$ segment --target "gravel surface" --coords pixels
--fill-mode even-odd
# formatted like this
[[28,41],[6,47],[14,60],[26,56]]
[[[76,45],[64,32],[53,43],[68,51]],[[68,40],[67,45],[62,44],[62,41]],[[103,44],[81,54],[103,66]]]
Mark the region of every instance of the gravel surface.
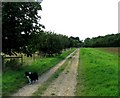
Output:
[[70,68],[66,67],[66,68],[54,82],[52,83],[51,84],[47,89],[42,96],[75,96],[74,93],[76,88],[75,88],[77,83],[77,79],[76,81],[77,75],[77,69],[79,58],[79,48],[74,56],[72,56],[71,63],[68,65],[69,67]]

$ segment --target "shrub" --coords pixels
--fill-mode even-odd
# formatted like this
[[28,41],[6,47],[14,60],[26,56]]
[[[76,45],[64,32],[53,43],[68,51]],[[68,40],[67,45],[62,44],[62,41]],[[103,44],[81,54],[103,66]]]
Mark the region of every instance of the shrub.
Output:
[[16,70],[20,69],[22,66],[22,65],[19,61],[18,59],[10,59],[10,60],[5,62],[5,68],[7,68],[11,69]]

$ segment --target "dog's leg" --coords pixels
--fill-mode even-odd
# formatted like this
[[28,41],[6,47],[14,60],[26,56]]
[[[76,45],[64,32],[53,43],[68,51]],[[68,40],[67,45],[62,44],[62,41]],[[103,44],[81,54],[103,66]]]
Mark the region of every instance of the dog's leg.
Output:
[[28,78],[29,84],[31,84],[31,80],[29,76],[25,76]]
[[38,79],[36,79],[36,82],[38,82]]
[[32,82],[33,83],[35,83],[34,79]]

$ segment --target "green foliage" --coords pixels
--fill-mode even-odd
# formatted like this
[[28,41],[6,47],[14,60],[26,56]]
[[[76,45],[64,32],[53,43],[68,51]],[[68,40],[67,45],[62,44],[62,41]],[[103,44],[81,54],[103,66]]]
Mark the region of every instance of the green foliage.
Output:
[[74,38],[75,37],[68,38],[67,36],[59,34],[55,34],[54,32],[45,32],[41,29],[46,28],[41,24],[39,23],[41,18],[38,14],[38,11],[42,10],[41,6],[39,2],[3,2],[2,5],[2,31],[3,47],[2,52],[9,55],[13,55],[13,54],[17,55],[17,53],[23,53],[28,55],[26,56],[32,56],[32,54],[38,51],[39,51],[40,54],[51,56],[58,54],[59,54],[63,51],[61,50],[72,47],[79,47],[79,39],[78,37]]
[[3,73],[2,80],[2,92],[3,96],[7,96],[12,94],[12,93],[16,91],[20,88],[26,84],[27,84],[27,80],[25,76],[24,78],[24,72],[27,71],[38,72],[39,76],[48,70],[52,67],[56,65],[56,64],[62,60],[68,55],[76,49],[71,49],[67,51],[66,51],[60,55],[58,56],[46,58],[39,59],[35,61],[32,62],[32,64],[27,66],[27,65],[22,67],[20,70],[8,70]]
[[82,48],[80,51],[80,60],[78,70],[78,83],[76,87],[77,87],[76,94],[79,96],[117,96],[118,94],[118,58],[116,54],[113,55],[113,54],[103,51],[95,49],[89,48]]
[[2,95],[2,72],[0,72],[0,98]]
[[22,52],[29,55],[29,54],[31,51],[28,46],[31,38],[32,38],[33,35],[40,31],[41,31],[42,28],[44,28],[44,26],[37,22],[39,21],[41,17],[38,14],[38,10],[42,10],[40,3],[36,2],[2,2],[2,40],[3,44],[2,49],[3,47],[2,51],[6,54],[10,54],[9,55],[15,54],[15,52],[19,53]]
[[9,68],[13,70],[17,70],[21,68],[22,66],[22,64],[20,63],[18,59],[10,59],[10,60],[5,62],[5,64],[4,64],[6,68],[5,69]]
[[84,42],[84,45],[82,46],[87,47],[119,47],[120,45],[120,33],[116,34],[114,34],[103,36],[94,37],[90,39],[91,38],[86,38]]
[[[37,34],[33,37],[32,45],[31,43],[31,48],[34,47],[35,49],[35,51],[39,51],[40,54],[49,55],[47,56],[52,56],[56,54],[60,54],[64,48],[65,49],[66,49],[70,47],[77,47],[79,46],[79,42],[78,40],[76,41],[75,39],[71,39],[64,35],[53,33],[55,32],[41,32]],[[72,41],[72,45],[71,43]]]
[[80,41],[79,37],[72,37],[72,35],[69,39],[70,41],[70,47],[81,47],[82,45],[82,41]]

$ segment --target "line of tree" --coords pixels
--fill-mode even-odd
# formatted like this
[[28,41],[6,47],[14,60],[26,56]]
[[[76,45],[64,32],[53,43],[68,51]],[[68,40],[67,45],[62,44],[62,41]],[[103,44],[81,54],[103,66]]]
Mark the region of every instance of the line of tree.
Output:
[[50,54],[48,55],[59,54],[64,49],[72,47],[78,47],[80,46],[80,42],[78,37],[70,37],[70,38],[64,35],[57,34],[53,32],[45,32],[45,26],[39,23],[41,18],[38,14],[38,11],[42,10],[41,3],[39,2],[2,2],[2,52],[9,55],[13,55],[13,54],[17,55],[17,53],[23,53],[27,55],[28,56],[30,56],[37,51],[39,51],[39,53]]
[[120,33],[116,33],[118,34],[110,34],[105,36],[101,36],[90,38],[92,39],[88,38],[87,38],[84,40],[83,47],[120,47]]
[[33,53],[37,51],[39,51],[40,55],[42,52],[42,54],[52,56],[54,54],[59,54],[61,53],[63,49],[65,49],[73,47],[80,47],[80,46],[79,42],[80,43],[79,39],[74,39],[77,37],[69,37],[65,35],[59,34],[57,34],[53,32],[41,32],[37,34],[36,34],[33,36],[32,37],[30,40],[33,40],[28,42],[30,42],[28,46],[30,48],[27,48],[31,50],[29,50],[30,52],[28,53]]

